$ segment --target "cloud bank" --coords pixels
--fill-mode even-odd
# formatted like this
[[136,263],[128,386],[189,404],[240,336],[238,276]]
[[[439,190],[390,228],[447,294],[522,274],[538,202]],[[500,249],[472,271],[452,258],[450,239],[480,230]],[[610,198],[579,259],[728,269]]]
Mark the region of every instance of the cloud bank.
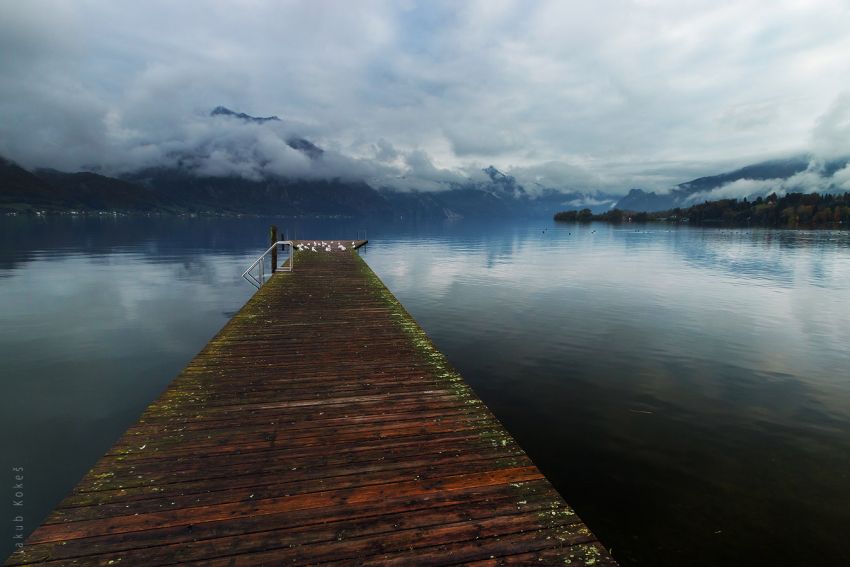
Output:
[[834,169],[821,160],[814,159],[810,163],[806,170],[784,179],[741,179],[727,183],[709,191],[700,191],[689,196],[685,201],[686,205],[722,199],[735,199],[765,197],[772,193],[776,193],[780,197],[790,193],[826,193],[833,194],[850,192],[850,163],[846,163],[836,171],[829,171]]
[[[468,179],[480,179],[480,169],[492,163],[534,191],[547,188],[623,192],[633,186],[664,190],[682,181],[770,157],[809,151],[823,159],[850,154],[850,9],[844,0],[755,0],[747,3],[601,0],[593,3],[503,0],[435,1],[179,2],[156,0],[142,3],[32,0],[0,4],[0,153],[29,166],[119,172],[159,165],[187,164],[200,174],[231,174],[254,178],[275,174],[303,177],[348,177],[403,189],[438,190]],[[257,125],[208,115],[219,104],[254,115],[279,115],[282,123]],[[307,138],[326,150],[321,160],[311,160],[285,143],[291,135]]]

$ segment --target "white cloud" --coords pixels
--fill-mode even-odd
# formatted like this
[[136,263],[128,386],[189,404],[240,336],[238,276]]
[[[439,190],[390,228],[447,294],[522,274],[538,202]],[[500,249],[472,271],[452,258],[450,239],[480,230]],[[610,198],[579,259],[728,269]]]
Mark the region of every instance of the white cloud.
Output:
[[836,186],[846,192],[850,192],[850,163],[848,165],[836,172],[833,176],[833,181]]
[[850,155],[850,90],[839,95],[825,113],[819,117],[813,132],[813,148],[820,155],[828,157],[845,157]]

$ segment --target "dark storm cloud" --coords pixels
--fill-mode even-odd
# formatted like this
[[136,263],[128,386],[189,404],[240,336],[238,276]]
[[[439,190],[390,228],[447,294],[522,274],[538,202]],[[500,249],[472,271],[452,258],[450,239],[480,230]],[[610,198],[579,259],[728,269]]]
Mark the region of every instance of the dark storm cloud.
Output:
[[[28,165],[74,169],[86,167],[118,172],[188,159],[201,174],[343,176],[400,188],[435,190],[479,174],[491,162],[531,187],[624,191],[633,185],[656,189],[761,158],[808,150],[825,156],[850,154],[847,120],[850,67],[850,11],[843,1],[678,2],[605,0],[592,3],[498,1],[436,2],[163,2],[52,1],[0,2],[0,153]],[[255,115],[279,114],[283,122],[260,125],[208,115],[219,104]],[[285,143],[293,136],[306,137],[327,150],[321,160],[311,160]]]

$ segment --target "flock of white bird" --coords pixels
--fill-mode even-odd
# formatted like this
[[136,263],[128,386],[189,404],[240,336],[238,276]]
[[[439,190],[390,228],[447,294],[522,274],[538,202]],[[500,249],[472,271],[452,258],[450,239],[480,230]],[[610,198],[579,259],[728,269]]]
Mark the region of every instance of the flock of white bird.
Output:
[[[344,251],[348,249],[342,242],[336,241],[324,242],[326,241],[315,241],[307,242],[302,242],[296,245],[295,248],[300,251],[304,251],[309,250],[313,252],[317,252],[321,251],[330,252],[334,251],[334,247],[340,251]],[[350,247],[355,248],[355,242],[353,240]]]

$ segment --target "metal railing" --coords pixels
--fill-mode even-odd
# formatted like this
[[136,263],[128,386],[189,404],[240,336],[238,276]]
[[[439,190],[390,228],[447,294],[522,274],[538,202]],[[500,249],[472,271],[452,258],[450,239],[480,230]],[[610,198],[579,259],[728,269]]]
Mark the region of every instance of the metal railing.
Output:
[[[292,241],[285,240],[275,242],[242,273],[242,277],[259,289],[266,281],[265,271],[266,257],[279,246],[283,246],[284,252],[288,251],[288,258],[281,264],[271,266],[270,275],[275,271],[292,271],[294,259],[293,246]],[[274,254],[271,258],[277,258]],[[275,260],[271,259],[272,263]]]

